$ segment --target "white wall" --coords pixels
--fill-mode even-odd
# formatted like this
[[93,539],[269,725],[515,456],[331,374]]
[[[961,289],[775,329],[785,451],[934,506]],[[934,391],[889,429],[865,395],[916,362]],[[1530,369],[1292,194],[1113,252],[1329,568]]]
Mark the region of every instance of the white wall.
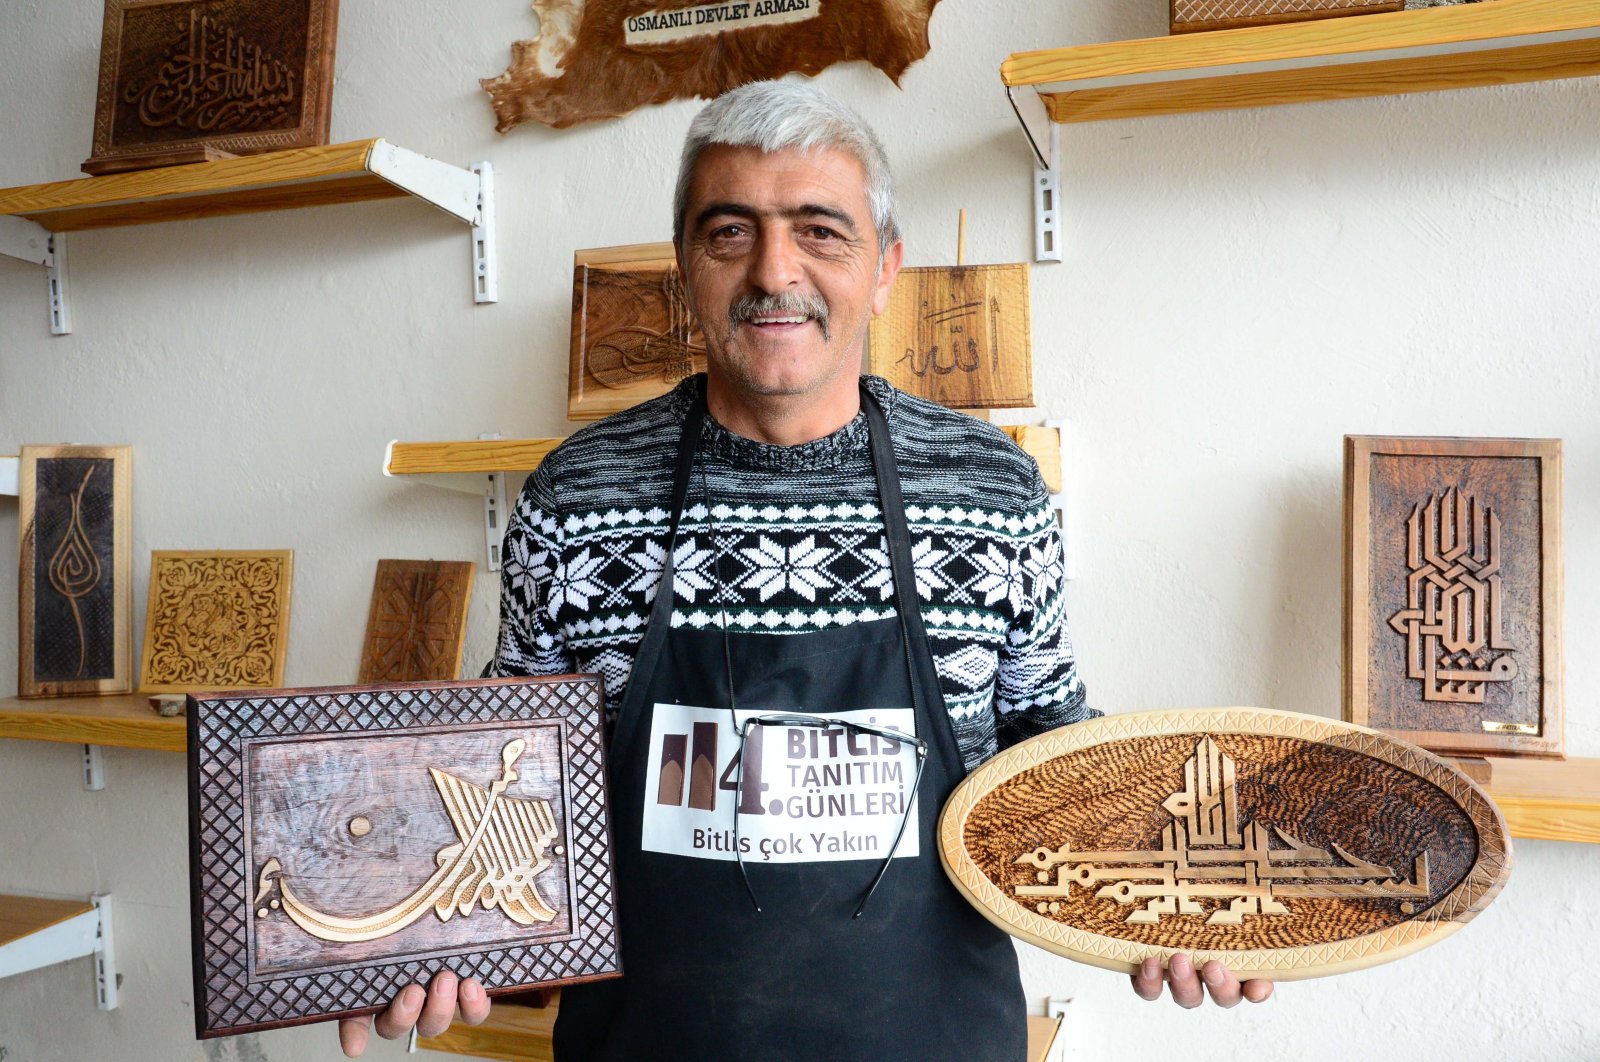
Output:
[[[1070,613],[1093,703],[1110,711],[1174,705],[1248,704],[1338,714],[1342,433],[1562,436],[1566,441],[1567,697],[1571,754],[1600,757],[1600,665],[1582,649],[1599,624],[1600,528],[1600,308],[1600,130],[1592,80],[1070,127],[1063,134],[1067,261],[1033,269],[1038,416],[1072,416],[1080,449],[1071,462],[1081,539]],[[562,435],[572,250],[666,238],[676,145],[696,104],[682,102],[566,133],[526,127],[500,137],[475,79],[502,70],[512,40],[535,29],[520,1],[343,0],[332,137],[378,136],[455,163],[492,159],[500,185],[500,304],[471,304],[465,229],[419,205],[392,202],[87,233],[71,237],[74,334],[48,335],[41,271],[0,259],[0,454],[27,442],[131,443],[135,449],[135,603],[141,617],[151,548],[294,548],[297,569],[288,682],[353,681],[377,557],[482,558],[476,500],[378,475],[387,440]],[[1526,840],[1504,897],[1463,933],[1406,962],[1321,982],[1288,984],[1263,1007],[1198,1015],[1138,1002],[1118,976],[1025,950],[1029,996],[1074,995],[1069,1058],[1600,1058],[1592,973],[1600,847]],[[122,1009],[96,1012],[87,960],[0,981],[0,1047],[7,1062],[339,1058],[329,1028],[275,1032],[225,1048],[192,1042],[183,764],[177,755],[108,749],[106,792],[81,790],[75,746],[0,740],[0,891],[116,894]],[[1030,255],[1029,156],[995,72],[1009,51],[1162,33],[1165,2],[947,0],[933,17],[933,50],[899,88],[861,64],[826,71],[820,84],[854,102],[883,133],[899,171],[913,264],[953,262],[957,208],[970,209],[969,261],[1021,261]],[[0,9],[0,186],[73,177],[89,149],[101,5],[16,0]],[[490,653],[496,608],[492,578],[480,574],[467,646],[472,668]],[[15,613],[0,608],[0,696],[15,689]],[[0,549],[15,549],[16,505],[0,499]],[[0,601],[16,594],[15,568],[0,564]]]

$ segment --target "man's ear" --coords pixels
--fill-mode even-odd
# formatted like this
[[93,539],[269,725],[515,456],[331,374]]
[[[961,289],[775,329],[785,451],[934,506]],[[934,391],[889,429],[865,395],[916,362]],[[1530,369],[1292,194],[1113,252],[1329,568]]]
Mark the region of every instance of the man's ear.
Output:
[[871,306],[873,316],[881,315],[888,307],[892,286],[903,262],[903,241],[897,240],[888,250],[884,256],[877,280]]

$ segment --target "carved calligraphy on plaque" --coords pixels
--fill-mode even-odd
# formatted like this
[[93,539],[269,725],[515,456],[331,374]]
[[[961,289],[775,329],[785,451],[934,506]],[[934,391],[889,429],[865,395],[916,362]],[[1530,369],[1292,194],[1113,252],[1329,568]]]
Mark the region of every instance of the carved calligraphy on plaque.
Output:
[[93,153],[82,168],[93,175],[328,143],[337,0],[106,0]]
[[1355,436],[1346,439],[1346,718],[1392,731],[1435,750],[1464,754],[1562,754],[1561,625],[1560,440],[1402,438]]
[[292,573],[292,551],[153,551],[140,689],[155,693],[282,686],[285,666]]
[[131,448],[123,446],[24,446],[19,467],[20,522],[21,526],[18,694],[23,698],[127,692],[132,688],[131,645]]
[[415,561],[384,559],[378,563],[358,681],[365,683],[453,679],[459,677],[475,566],[471,561]]
[[739,85],[797,72],[812,76],[836,62],[865,59],[898,83],[905,70],[929,51],[928,23],[937,0],[741,0],[691,5],[661,0],[531,0],[542,34],[513,44],[511,66],[500,75],[479,82],[492,99],[498,131],[504,132],[527,120],[558,127],[625,114],[645,104],[698,96],[711,98]]

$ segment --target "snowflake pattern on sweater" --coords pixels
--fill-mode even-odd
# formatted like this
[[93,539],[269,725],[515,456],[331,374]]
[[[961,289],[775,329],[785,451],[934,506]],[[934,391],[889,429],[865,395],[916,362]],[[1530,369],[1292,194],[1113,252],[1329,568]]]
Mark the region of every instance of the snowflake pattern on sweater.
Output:
[[[967,770],[1020,739],[1090,716],[1065,622],[1062,542],[1036,464],[990,424],[899,392],[878,377],[864,377],[888,419],[912,541],[916,591],[943,695]],[[693,377],[672,392],[575,433],[544,460],[520,493],[504,540],[500,640],[488,674],[505,676],[597,672],[605,677],[608,713],[618,711],[664,567],[674,458],[685,416],[704,377]],[[826,438],[794,447],[766,445],[736,435],[708,418],[674,552],[674,627],[786,635],[893,617],[893,585],[863,414],[850,423]]]

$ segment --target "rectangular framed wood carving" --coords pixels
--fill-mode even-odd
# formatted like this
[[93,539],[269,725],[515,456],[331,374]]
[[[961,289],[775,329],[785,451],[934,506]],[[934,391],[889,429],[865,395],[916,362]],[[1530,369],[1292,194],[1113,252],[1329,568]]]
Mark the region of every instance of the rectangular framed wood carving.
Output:
[[603,684],[597,675],[206,694],[189,698],[189,778],[193,954],[197,1035],[204,1038],[377,1011],[401,989],[446,968],[478,979],[492,993],[602,979],[620,973],[602,733]]
[[292,550],[266,551],[153,551],[140,684],[142,692],[179,693],[226,689],[282,687],[285,672],[292,580]]
[[469,561],[417,561],[382,559],[378,564],[358,679],[360,683],[444,680],[459,678],[475,565]]
[[131,601],[132,597],[131,447],[123,446],[59,446],[22,446],[19,469],[20,535],[19,588],[19,697],[29,698],[124,693],[132,689]]
[[1344,713],[1347,720],[1395,733],[1428,749],[1461,755],[1508,754],[1563,756],[1561,440],[1346,436]]
[[1028,267],[1025,263],[944,267],[910,267],[902,269],[895,282],[887,310],[869,324],[869,370],[903,390],[953,408],[1005,408],[1033,406]]
[[1406,5],[1400,0],[1170,0],[1170,29],[1173,34],[1285,23],[1401,10]]
[[106,0],[92,156],[81,167],[93,175],[328,143],[338,0]]
[[577,421],[597,420],[669,391],[683,379],[706,369],[704,338],[691,316],[670,242],[579,250],[575,253],[568,401],[568,418]]

